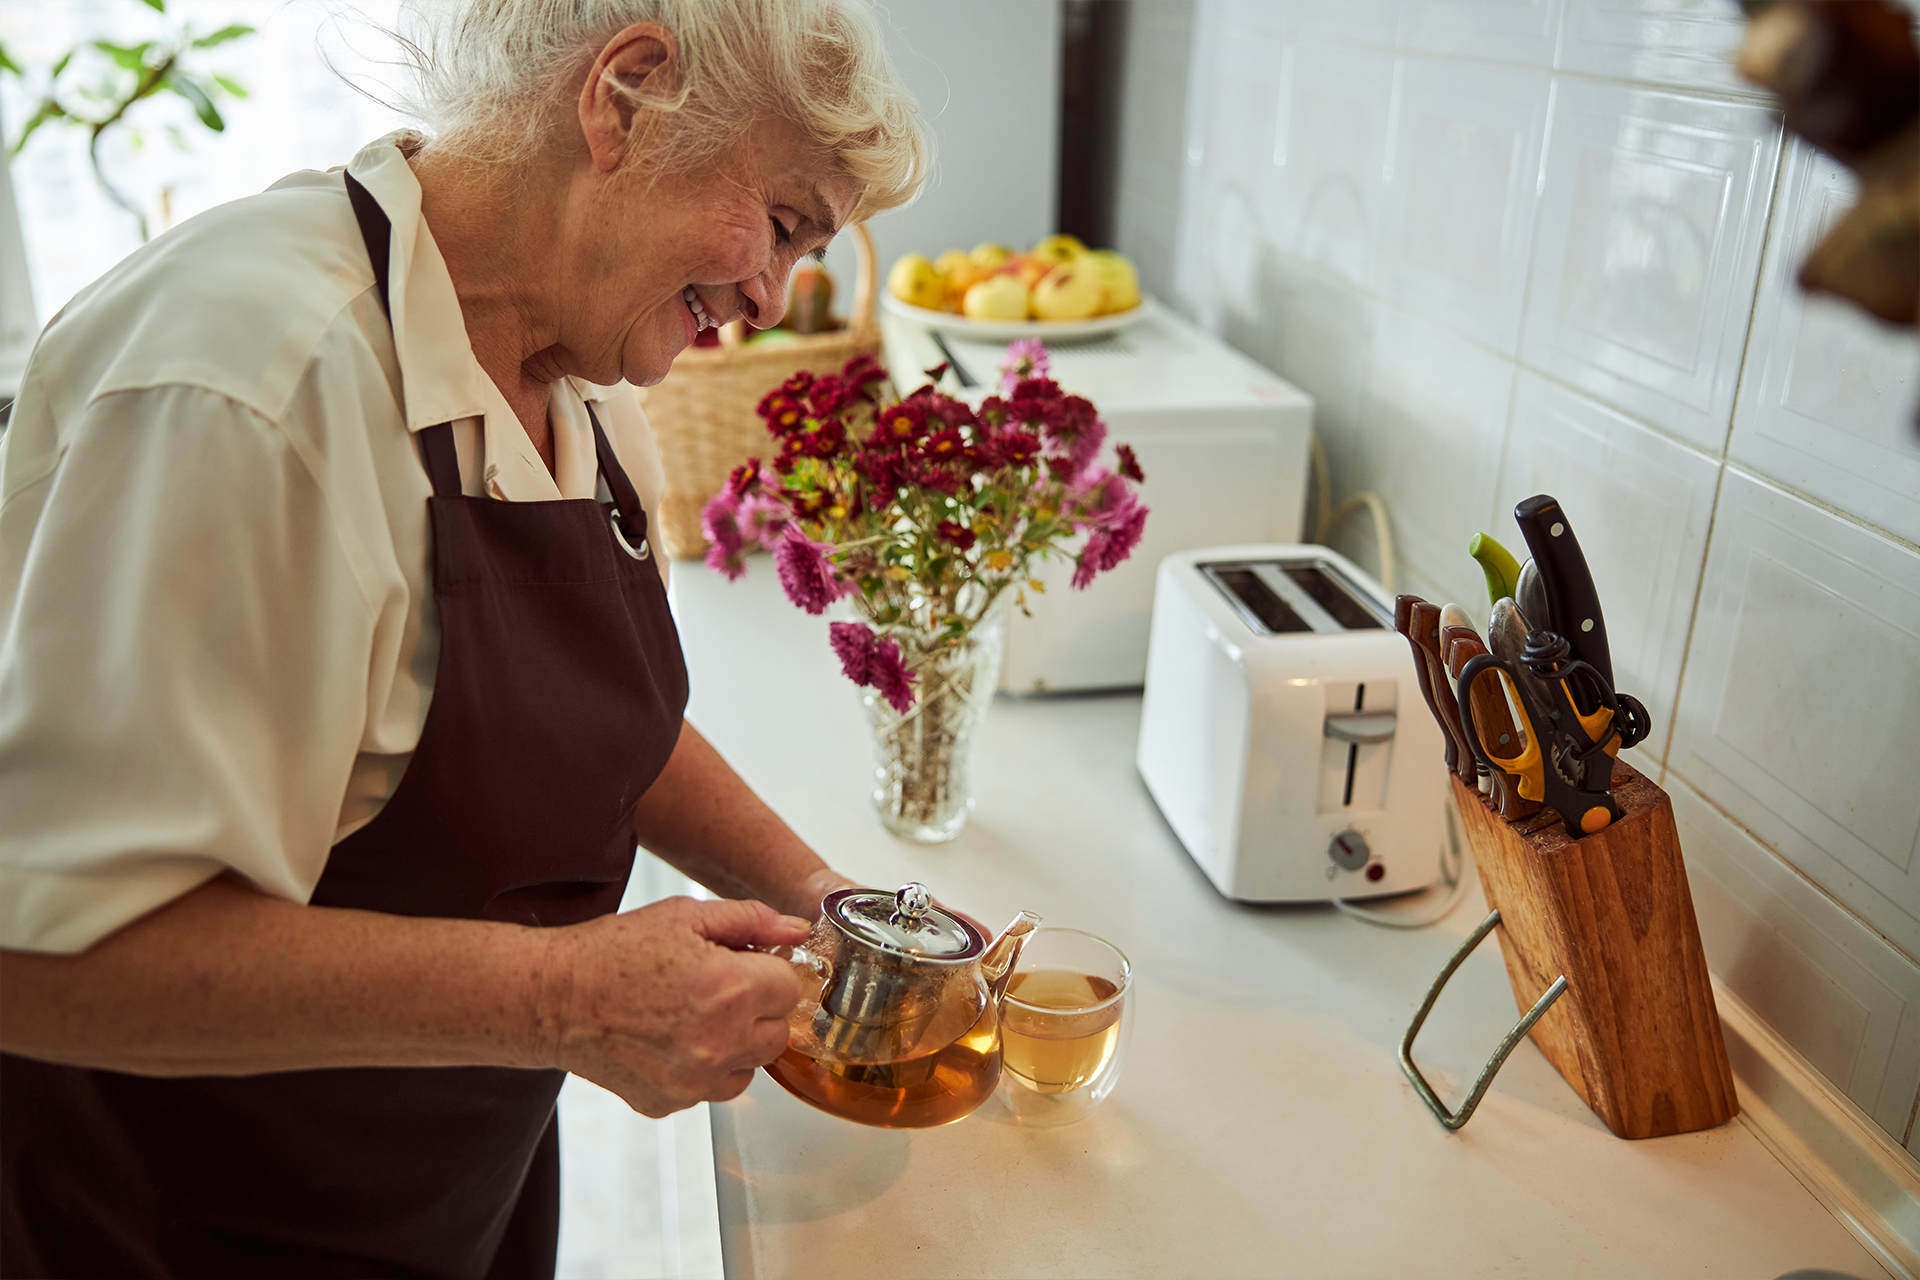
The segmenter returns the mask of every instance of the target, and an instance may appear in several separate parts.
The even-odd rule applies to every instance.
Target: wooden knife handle
[[[1414,669],[1419,688],[1431,712],[1443,730],[1446,765],[1450,772],[1458,773],[1457,755],[1461,749],[1456,734],[1448,728],[1446,720],[1435,697],[1433,677],[1425,654],[1413,633],[1414,608],[1428,603],[1416,596],[1402,594],[1396,597],[1394,611],[1394,629],[1409,640],[1412,652]]]
[[[1477,781],[1477,761],[1467,744],[1455,700],[1440,649],[1439,627],[1440,607],[1419,599],[1411,608],[1409,637],[1426,661],[1433,702],[1439,714],[1443,727],[1452,740],[1454,749],[1450,762],[1457,776],[1471,785]]]

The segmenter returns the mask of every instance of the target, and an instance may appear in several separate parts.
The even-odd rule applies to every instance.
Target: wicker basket
[[[741,322],[722,327],[720,347],[688,348],[676,358],[666,379],[640,394],[662,455],[665,486],[658,519],[661,540],[669,557],[687,559],[703,556],[707,545],[701,526],[701,508],[724,484],[731,470],[751,456],[767,457],[773,445],[755,408],[762,397],[797,369],[818,373],[836,372],[851,358],[861,353],[881,357],[882,338],[877,319],[878,275],[873,241],[863,223],[852,228],[859,266],[851,317],[846,328],[765,347],[744,344]]]

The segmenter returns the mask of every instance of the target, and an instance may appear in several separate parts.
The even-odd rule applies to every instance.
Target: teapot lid
[[[929,890],[917,882],[904,885],[894,893],[871,889],[841,889],[829,894],[823,902],[823,914],[852,939],[891,954],[915,960],[952,962],[974,959],[985,950],[986,938],[973,926],[933,904]]]

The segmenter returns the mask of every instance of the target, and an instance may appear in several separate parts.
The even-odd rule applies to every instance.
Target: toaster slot
[[[1235,602],[1242,614],[1259,629],[1269,634],[1313,631],[1313,627],[1306,621],[1253,569],[1245,566],[1205,566],[1205,572],[1228,597]]]
[[[1348,630],[1385,630],[1381,620],[1359,600],[1346,584],[1329,573],[1327,566],[1316,562],[1308,564],[1288,564],[1284,566],[1285,575],[1296,584],[1342,628]]]

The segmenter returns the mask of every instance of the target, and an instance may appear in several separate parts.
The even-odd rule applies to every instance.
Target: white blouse
[[[393,135],[363,149],[348,166],[392,220],[390,326],[339,171],[295,173],[261,194],[213,209],[156,239],[74,298],[39,338],[0,448],[0,947],[73,953],[231,867],[266,894],[308,901],[334,844],[373,818],[396,787],[424,724],[436,667],[438,627],[428,560],[427,479],[411,432],[453,419],[465,492],[513,502],[596,497],[597,464],[585,401],[591,401],[651,517],[663,486],[659,455],[633,389],[565,380],[552,386],[553,475],[471,350],[450,276],[421,213],[421,191]]]

